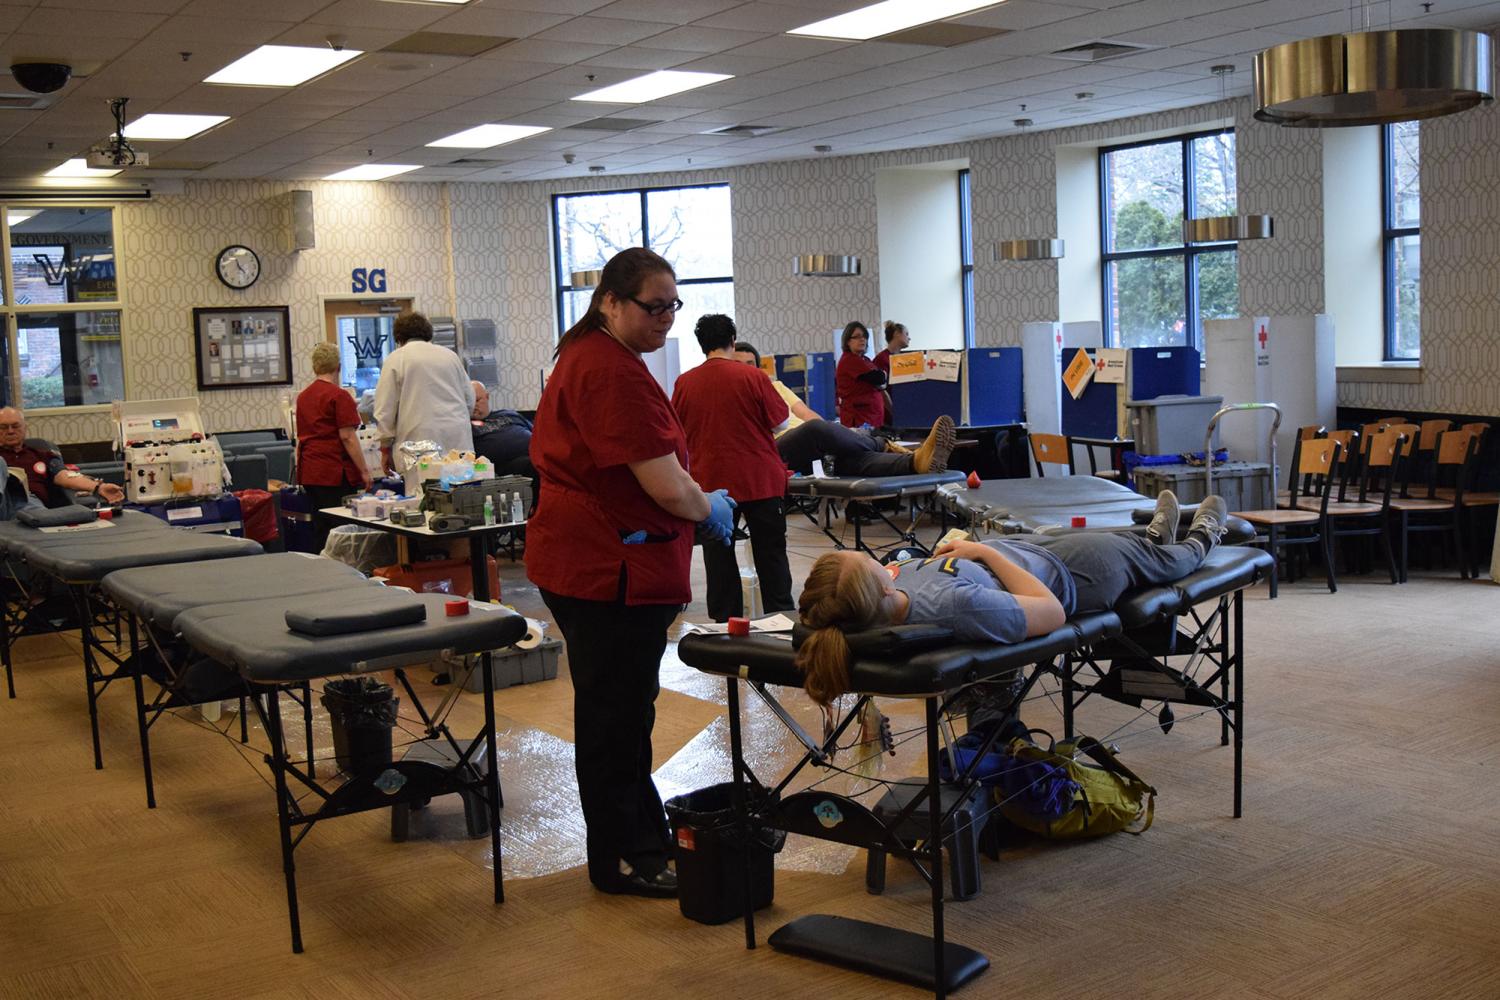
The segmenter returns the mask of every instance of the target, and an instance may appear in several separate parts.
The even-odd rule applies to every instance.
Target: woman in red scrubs
[[[651,777],[651,740],[659,667],[669,625],[690,599],[689,572],[696,524],[707,536],[704,544],[729,544],[734,507],[724,490],[704,494],[688,473],[685,434],[668,400],[640,356],[663,348],[680,302],[671,265],[649,250],[631,247],[608,261],[585,314],[558,342],[555,367],[539,401],[530,453],[541,482],[539,503],[527,529],[526,569],[562,632],[575,696],[575,762],[586,833],[589,880],[603,892],[675,897],[677,876],[667,865],[671,843],[662,803]]]
[[[333,344],[320,343],[313,349],[311,358],[315,380],[297,396],[295,407],[297,435],[297,479],[315,511],[341,504],[345,496],[361,488],[370,489],[373,481],[355,433],[360,423],[353,398],[338,382],[340,361],[338,349]],[[321,551],[332,525],[320,515],[314,515],[315,541]]]
[[[868,330],[859,321],[852,321],[844,328],[841,339],[843,351],[836,369],[836,387],[840,422],[847,426],[857,428],[865,424],[875,427],[882,426],[884,415],[884,397],[882,392],[887,377],[865,355],[869,340]]]

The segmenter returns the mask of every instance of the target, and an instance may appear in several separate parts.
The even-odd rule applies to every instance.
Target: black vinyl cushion
[[[938,486],[966,481],[966,474],[957,470],[947,470],[942,472],[880,477],[794,477],[788,480],[787,493],[799,496],[822,496],[846,499],[878,499],[934,492]]]
[[[285,612],[285,622],[292,631],[311,636],[327,636],[359,633],[417,623],[425,621],[428,607],[409,592],[379,587],[368,587],[331,596],[307,599]]]
[[[81,524],[97,520],[97,511],[78,504],[71,504],[54,508],[38,508],[32,507],[23,509],[17,513],[16,520],[22,524],[32,527],[49,527]]]
[[[28,564],[64,582],[96,582],[112,571],[131,567],[159,565],[260,554],[263,550],[259,543],[243,538],[196,533],[163,525],[162,532],[149,531],[115,536],[109,531],[67,536],[73,544],[22,548],[22,553]]]
[[[846,640],[855,656],[886,656],[907,655],[924,650],[952,644],[953,631],[945,626],[925,624],[905,624],[888,626],[856,632],[845,633]],[[815,631],[798,621],[792,629],[792,647],[798,650]]]
[[[767,940],[774,949],[931,990],[936,990],[937,978],[933,964],[934,943],[931,937],[851,918],[828,915],[808,915],[792,921],[775,931]],[[954,991],[989,968],[990,962],[982,953],[945,940],[943,953],[944,973],[942,980],[945,992]]]

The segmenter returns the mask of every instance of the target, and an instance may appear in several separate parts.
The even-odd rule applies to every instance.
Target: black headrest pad
[[[31,507],[20,510],[16,515],[16,521],[31,527],[47,527],[76,525],[96,521],[98,516],[96,510],[76,504],[72,504],[54,508],[41,508]]]
[[[372,587],[331,596],[300,601],[300,608],[285,612],[285,621],[291,631],[312,636],[328,636],[371,631],[426,621],[426,606],[411,593]]]
[[[845,636],[851,650],[856,656],[887,657],[906,655],[951,644],[955,638],[952,630],[942,626],[926,624],[907,624],[886,626],[857,632],[846,632]],[[815,631],[799,622],[793,627],[792,638],[793,648],[799,648]]]

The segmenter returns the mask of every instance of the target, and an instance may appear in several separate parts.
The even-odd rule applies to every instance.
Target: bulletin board
[[[210,390],[292,384],[289,309],[286,305],[254,308],[194,308],[193,315],[198,390]]]

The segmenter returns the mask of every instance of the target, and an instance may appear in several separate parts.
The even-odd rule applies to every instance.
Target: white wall
[[[880,169],[876,175],[877,232],[880,262],[879,295],[881,319],[905,323],[911,335],[914,349],[960,349],[964,347],[963,312],[957,164],[945,164],[930,167]],[[883,335],[873,323],[871,355],[885,346]]]
[[[1067,146],[1056,149],[1057,235],[1065,241],[1065,257],[1057,263],[1059,305],[1058,318],[1064,322],[1102,322],[1100,235],[1099,155],[1097,146]],[[1048,235],[1039,231],[1036,236]]]
[[[1382,230],[1380,144],[1380,126],[1323,129],[1324,261],[1325,307],[1335,329],[1336,360],[1339,365],[1374,365],[1382,362],[1383,351]]]

